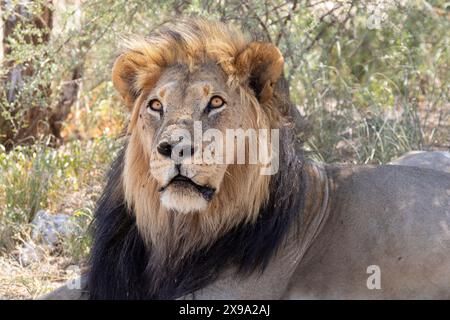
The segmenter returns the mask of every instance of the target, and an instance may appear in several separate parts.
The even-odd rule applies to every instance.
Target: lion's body
[[[414,167],[392,166],[330,166],[325,168],[330,189],[329,198],[322,227],[304,255],[305,243],[294,238],[279,253],[262,275],[255,274],[246,280],[230,275],[186,298],[207,299],[415,299],[430,298],[450,299],[450,174]],[[380,289],[367,287],[367,281],[373,272],[369,267],[375,265],[380,269]],[[322,207],[316,214],[322,215]],[[443,165],[436,161],[436,166]]]
[[[271,44],[251,41],[231,27],[202,20],[192,20],[164,26],[152,33],[148,39],[128,43],[125,52],[117,59],[113,69],[113,83],[132,112],[125,145],[112,167],[106,187],[98,204],[93,225],[94,238],[86,291],[91,299],[118,299],[239,298],[245,299],[358,298],[450,298],[450,173],[404,166],[320,166],[307,159],[291,125],[293,109],[282,73],[283,59],[279,50]],[[260,173],[267,163],[234,163],[190,161],[212,146],[203,140],[197,145],[187,138],[200,121],[200,128],[224,134],[228,129],[274,130],[280,133],[280,143],[258,137],[258,141],[272,150],[271,159],[277,158],[280,165],[267,176]],[[368,287],[368,266],[381,273]],[[250,147],[248,143],[241,153],[234,148],[230,159],[249,154]],[[185,148],[180,160],[177,147],[182,144]],[[381,279],[381,289],[369,289],[370,285],[378,286]],[[441,168],[442,159],[437,159],[436,167]],[[184,129],[182,137],[175,133]]]
[[[416,167],[403,167],[398,165],[411,165],[411,156],[406,164],[401,158],[394,161],[395,166],[327,166],[323,168],[313,165],[316,170],[309,170],[311,176],[316,177],[311,186],[310,197],[322,199],[310,214],[315,217],[309,232],[303,232],[300,237],[290,237],[288,242],[270,262],[263,274],[253,273],[245,278],[237,277],[233,269],[225,270],[216,281],[199,290],[179,298],[192,299],[311,299],[331,298],[335,299],[358,298],[380,299],[393,298],[450,298],[450,174],[418,167],[434,153],[421,153],[414,156]],[[83,299],[88,297],[87,291],[69,290],[65,287],[47,297],[54,299]],[[366,269],[373,264],[380,268],[381,289],[368,289],[367,282],[372,273]],[[448,153],[439,153],[432,163],[437,169],[447,165]],[[320,192],[315,196],[317,190],[326,190],[326,180],[328,184],[328,199],[325,192]]]
[[[288,296],[292,298],[371,298],[383,299],[433,298],[450,299],[450,174],[430,170],[398,166],[379,166],[347,168],[331,167],[327,170],[333,188],[329,202],[330,210],[328,220],[307,255],[299,265],[291,282]],[[373,265],[378,266],[381,278],[381,288],[368,290],[367,281],[373,271],[367,272],[367,268]]]

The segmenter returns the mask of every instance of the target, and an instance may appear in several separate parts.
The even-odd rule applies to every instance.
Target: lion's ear
[[[274,88],[276,83],[282,74],[283,70],[284,60],[280,50],[274,45],[270,43],[258,42],[252,42],[236,58],[236,68],[241,75],[248,75],[249,86],[254,90],[256,96],[261,104],[266,102],[272,98]]]
[[[123,98],[130,111],[141,91],[138,85],[138,72],[146,67],[145,56],[137,52],[127,52],[120,55],[115,62],[112,71],[112,80],[115,88]]]

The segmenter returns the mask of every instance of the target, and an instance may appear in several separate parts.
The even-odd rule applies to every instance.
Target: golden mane
[[[282,73],[283,57],[274,45],[254,42],[237,29],[219,22],[214,22],[198,19],[164,24],[155,30],[146,38],[134,38],[124,42],[123,51],[113,67],[113,83],[132,111],[128,132],[129,136],[125,156],[123,175],[123,185],[126,203],[135,214],[138,228],[145,241],[154,248],[153,253],[163,257],[169,251],[175,251],[182,257],[192,250],[207,246],[211,241],[241,223],[254,222],[261,208],[268,199],[270,176],[260,175],[260,165],[229,165],[219,193],[214,197],[206,211],[186,215],[169,212],[160,205],[157,181],[151,177],[149,160],[144,151],[140,127],[136,125],[139,115],[139,108],[132,108],[142,102],[141,92],[146,92],[154,86],[162,73],[169,65],[184,64],[191,67],[210,61],[216,62],[228,76],[228,85],[239,90],[242,104],[251,105],[249,116],[257,129],[278,127],[281,115],[272,98],[275,83]],[[257,71],[262,90],[258,98],[249,85],[250,79]]]
[[[123,41],[122,49],[126,55],[132,54],[135,58],[133,62],[140,66],[140,71],[134,84],[134,90],[139,91],[145,86],[158,79],[161,72],[168,66],[175,64],[184,64],[191,67],[209,60],[217,62],[230,77],[229,84],[238,84],[240,79],[245,81],[245,70],[239,70],[239,66],[235,65],[234,58],[248,46],[250,39],[237,29],[231,26],[218,22],[214,22],[201,19],[189,19],[175,23],[169,22],[156,29],[147,37],[134,37]]]

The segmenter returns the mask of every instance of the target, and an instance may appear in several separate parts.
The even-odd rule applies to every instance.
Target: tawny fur
[[[275,81],[281,76],[283,59],[278,49],[274,46],[250,41],[242,32],[221,23],[199,20],[191,20],[185,23],[167,24],[162,31],[155,30],[149,38],[135,39],[126,41],[122,55],[118,59],[113,70],[113,82],[131,109],[131,117],[128,129],[129,139],[125,159],[123,182],[126,201],[136,215],[137,225],[144,239],[161,255],[175,248],[184,255],[191,250],[203,247],[241,222],[254,222],[268,197],[270,177],[260,175],[260,165],[229,165],[219,191],[204,211],[186,215],[169,211],[161,205],[158,190],[158,183],[150,176],[149,157],[143,148],[142,129],[137,124],[139,116],[139,105],[158,80],[164,69],[171,65],[181,63],[193,68],[209,61],[215,61],[228,76],[228,85],[239,91],[242,104],[248,112],[242,115],[250,128],[271,128],[281,126],[282,116],[272,99]],[[264,71],[262,94],[258,100],[248,85],[250,73],[259,68]],[[171,35],[176,32],[188,41],[181,42]],[[268,68],[265,59],[272,62]]]

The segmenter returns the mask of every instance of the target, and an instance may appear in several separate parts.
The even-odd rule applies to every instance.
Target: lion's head
[[[113,83],[131,112],[123,174],[123,185],[126,202],[135,214],[138,227],[143,237],[155,247],[165,248],[172,243],[187,249],[204,245],[214,237],[245,221],[250,222],[255,220],[260,209],[268,197],[270,176],[260,174],[261,164],[195,161],[198,154],[217,156],[210,148],[212,139],[198,143],[193,140],[196,128],[204,132],[212,129],[226,137],[226,129],[273,129],[283,125],[286,108],[283,94],[276,92],[283,69],[283,58],[279,50],[270,43],[252,42],[238,30],[225,24],[197,19],[165,24],[154,31],[146,38],[126,41],[122,54],[117,58],[113,70]],[[249,149],[247,145],[245,152],[248,157]]]

